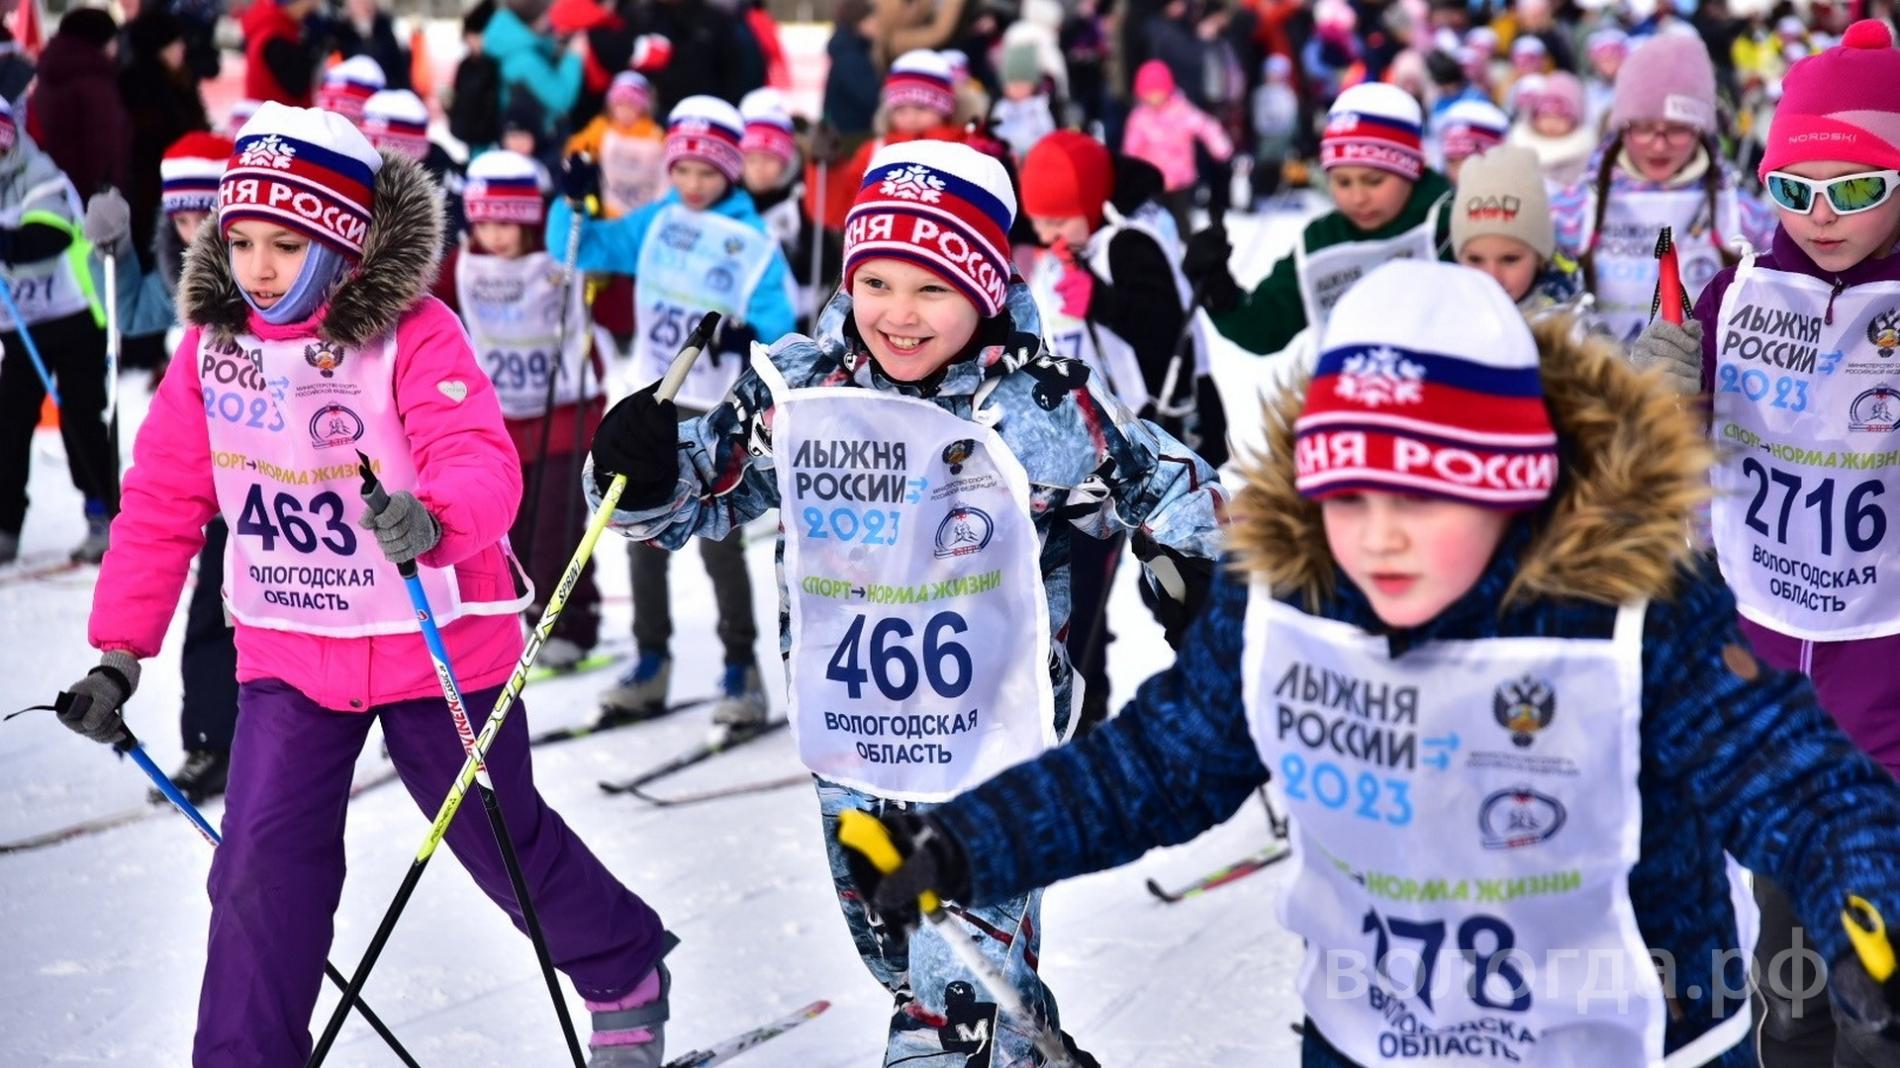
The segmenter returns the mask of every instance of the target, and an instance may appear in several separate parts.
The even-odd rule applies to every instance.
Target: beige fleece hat
[[[1482,235],[1499,235],[1514,238],[1529,246],[1545,263],[1551,260],[1555,251],[1555,234],[1546,191],[1536,154],[1526,146],[1500,145],[1464,160],[1457,182],[1450,230],[1454,254],[1460,253],[1467,242]]]

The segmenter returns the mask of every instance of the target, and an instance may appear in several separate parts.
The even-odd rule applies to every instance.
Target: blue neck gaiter
[[[280,325],[296,322],[309,317],[322,302],[335,280],[340,277],[348,262],[342,253],[323,242],[313,240],[299,276],[284,296],[268,309],[258,308],[248,291],[239,288],[245,300],[267,324]]]

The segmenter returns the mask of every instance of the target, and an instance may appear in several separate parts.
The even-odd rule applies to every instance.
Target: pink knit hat
[[[1713,133],[1715,126],[1715,82],[1712,61],[1700,37],[1688,32],[1668,32],[1647,39],[1630,54],[1617,73],[1609,127],[1618,132],[1635,122],[1666,121],[1693,127],[1702,134]]]
[[[1574,75],[1562,70],[1546,76],[1540,91],[1523,102],[1523,106],[1529,110],[1533,117],[1544,114],[1555,114],[1566,118],[1573,122],[1581,122],[1585,114],[1585,91],[1581,81]]]
[[[1137,97],[1145,97],[1151,95],[1172,95],[1177,87],[1170,69],[1160,60],[1152,59],[1143,63],[1137,70],[1134,82],[1134,89]]]
[[[1806,161],[1839,160],[1876,168],[1900,168],[1900,51],[1895,50],[1891,31],[1884,21],[1868,19],[1852,24],[1838,46],[1797,62],[1784,78],[1783,93],[1770,129],[1760,174]]]

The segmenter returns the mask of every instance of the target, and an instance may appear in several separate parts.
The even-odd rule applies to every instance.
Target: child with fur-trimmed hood
[[[907,858],[891,875],[857,864],[858,890],[893,931],[913,921],[922,890],[969,907],[1133,860],[1154,846],[1184,842],[1230,817],[1270,777],[1293,820],[1292,878],[1280,918],[1308,947],[1296,981],[1306,1014],[1303,1065],[1379,1064],[1754,1065],[1746,967],[1755,918],[1727,858],[1782,881],[1806,918],[1837,997],[1877,1031],[1895,1012],[1850,945],[1841,917],[1853,894],[1887,917],[1900,908],[1900,786],[1854,747],[1820,708],[1806,679],[1757,660],[1735,624],[1733,597],[1686,538],[1710,461],[1699,425],[1662,384],[1558,319],[1530,328],[1495,281],[1463,266],[1402,259],[1373,271],[1346,293],[1328,322],[1315,377],[1268,403],[1266,455],[1254,459],[1231,514],[1228,565],[1172,667],[1144,683],[1130,707],[1086,739],[1013,768],[924,815],[897,812],[852,831]]]
[[[240,132],[218,187],[216,224],[200,227],[187,254],[178,300],[187,329],[136,440],[112,543],[98,577],[88,637],[102,659],[54,703],[62,723],[91,740],[112,745],[127,737],[122,711],[139,684],[141,660],[157,656],[206,522],[221,514],[232,529],[223,595],[235,627],[240,706],[221,842],[209,874],[211,922],[192,1063],[222,1066],[303,1063],[344,877],[343,818],[357,756],[377,720],[396,770],[417,798],[432,805],[460,771],[465,754],[397,566],[416,564],[477,732],[525,647],[518,615],[532,592],[505,538],[522,493],[521,471],[496,395],[455,315],[427,292],[442,245],[440,193],[416,161],[376,151],[342,115],[266,102]],[[661,959],[673,942],[652,909],[618,882],[538,794],[530,766],[525,711],[515,710],[485,756],[553,958],[596,1014],[595,1068],[658,1068],[668,994]],[[515,909],[514,892],[490,830],[465,817],[447,830],[446,844],[503,911]],[[375,515],[362,503],[357,452],[367,455],[392,497]]]

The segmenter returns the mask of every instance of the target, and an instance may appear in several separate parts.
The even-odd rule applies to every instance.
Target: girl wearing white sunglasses
[[[1769,251],[1717,276],[1702,294],[1689,324],[1653,323],[1635,343],[1635,362],[1661,364],[1689,390],[1712,392],[1712,434],[1717,446],[1711,546],[1738,601],[1743,632],[1762,660],[1810,675],[1823,705],[1855,743],[1891,771],[1900,771],[1900,677],[1891,668],[1900,651],[1900,602],[1893,597],[1892,557],[1900,542],[1900,467],[1892,464],[1900,394],[1900,257],[1891,256],[1900,233],[1900,57],[1886,23],[1872,20],[1851,25],[1840,45],[1792,67],[1768,137],[1760,173],[1780,220]],[[1804,999],[1772,990],[1760,1053],[1767,1068],[1814,1061],[1790,1047],[1787,1024],[1829,1026],[1826,996]],[[1792,944],[1796,931],[1785,893],[1757,879],[1762,922],[1756,957],[1765,962]],[[1892,1064],[1893,1050],[1877,1053],[1843,1026],[1833,1049],[1832,1064]],[[1828,1043],[1824,1033],[1801,1040],[1809,1052]],[[1875,579],[1871,582],[1821,588],[1842,577]]]

